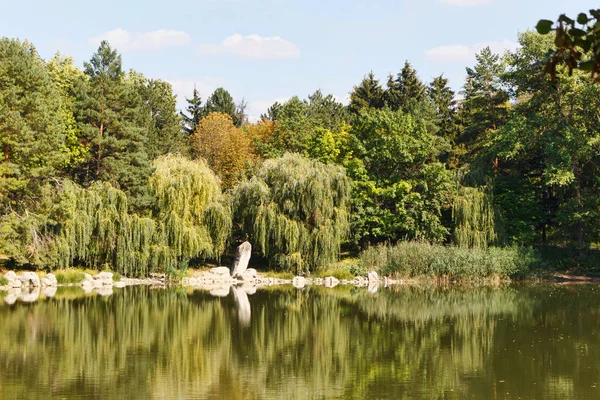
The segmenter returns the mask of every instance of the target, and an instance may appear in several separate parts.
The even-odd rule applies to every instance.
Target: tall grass
[[[76,284],[82,282],[85,278],[84,272],[80,270],[72,269],[66,269],[68,270],[55,271],[55,275],[59,284]]]
[[[399,278],[407,278],[428,277],[455,280],[478,280],[490,278],[517,278],[523,276],[540,261],[539,253],[535,250],[515,247],[503,248],[492,247],[484,249],[472,249],[439,245],[434,245],[418,242],[401,242],[393,246],[385,245],[368,249],[361,254],[360,263],[364,269],[377,271],[381,275]]]

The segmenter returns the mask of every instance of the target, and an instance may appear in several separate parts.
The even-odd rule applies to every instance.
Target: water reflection
[[[597,287],[530,286],[491,288],[379,288],[376,293],[349,287],[330,289],[308,287],[303,290],[266,288],[251,294],[252,288],[241,286],[229,290],[227,297],[213,297],[210,293],[183,289],[128,288],[114,292],[112,296],[85,295],[80,288],[59,288],[53,298],[41,298],[34,304],[0,305],[0,398],[198,398],[202,399],[413,398],[442,399],[485,398],[600,399],[600,295]]]
[[[245,288],[237,286],[231,286],[231,292],[235,301],[237,310],[238,318],[239,321],[242,326],[249,326],[251,319],[251,309],[250,304],[246,290],[250,289],[251,292],[257,288]]]

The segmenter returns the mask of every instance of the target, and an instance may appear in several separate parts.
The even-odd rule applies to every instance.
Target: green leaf
[[[582,25],[584,25],[588,23],[589,19],[586,13],[580,13],[577,18],[577,22]]]
[[[565,15],[566,14],[562,14],[562,16],[561,14],[558,20],[560,20],[559,21],[572,26],[575,24],[574,20],[573,20]]]
[[[547,20],[540,20],[537,25],[536,29],[538,33],[543,35],[548,34],[551,30],[552,29],[553,21]]]
[[[572,36],[577,37],[583,37],[587,35],[588,34],[584,31],[580,29],[576,28],[572,28],[569,32]]]
[[[595,64],[595,61],[593,60],[587,60],[589,61],[581,62],[577,65],[579,69],[585,71],[592,71]]]

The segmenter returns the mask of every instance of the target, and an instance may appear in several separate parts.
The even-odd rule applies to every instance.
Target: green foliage
[[[317,266],[324,265],[337,260],[340,246],[348,232],[348,204],[350,193],[350,183],[341,167],[325,165],[294,154],[287,154],[278,159],[267,160],[252,179],[241,183],[233,190],[233,198],[235,222],[241,226],[259,252],[269,259],[271,267],[277,267],[290,271],[314,270]]]
[[[453,208],[452,213],[454,228],[452,239],[454,244],[460,247],[475,248],[485,248],[489,245],[493,245],[498,243],[497,220],[493,197],[493,188],[489,185],[473,187],[459,185],[457,192],[453,201]]]
[[[425,120],[416,116],[385,110],[371,110],[360,115],[352,126],[353,148],[354,159],[347,163],[348,172],[353,181],[353,229],[355,242],[363,244],[388,240],[409,239],[421,239],[442,242],[448,234],[448,229],[442,224],[441,211],[449,202],[452,186],[452,174],[438,160],[440,152],[446,147],[446,142],[441,138],[429,132]]]
[[[3,276],[1,277],[0,278],[0,286],[4,286],[8,285],[9,282],[8,279]]]
[[[211,113],[215,112],[225,114],[230,116],[237,127],[241,126],[244,120],[243,110],[238,109],[233,99],[227,90],[218,87],[207,100],[203,110],[203,116],[209,115]]]
[[[382,275],[400,278],[417,278],[424,277],[454,280],[479,280],[489,278],[517,278],[523,276],[532,268],[536,267],[540,261],[539,253],[530,249],[514,247],[506,248],[490,247],[486,249],[471,249],[438,245],[433,245],[421,242],[402,242],[392,246],[386,245],[370,248],[361,253],[361,264],[365,269],[378,271]]]
[[[223,252],[231,231],[231,212],[223,197],[217,178],[204,161],[192,161],[180,156],[169,155],[158,158],[154,163],[155,171],[150,180],[149,185],[157,199],[155,214],[160,224],[160,233],[162,245],[160,250],[161,254],[170,254],[172,267],[186,265],[191,258],[204,258],[219,259]]]
[[[56,89],[42,59],[31,44],[14,39],[0,38],[0,213],[5,213],[8,207],[20,214],[30,205],[26,203],[28,199],[39,195],[41,185],[46,177],[54,175],[57,169],[64,164],[67,157],[65,150],[65,135],[62,129],[65,117],[62,113],[60,94]]]
[[[362,111],[371,108],[381,108],[385,105],[384,91],[379,82],[374,76],[373,72],[371,72],[365,76],[360,85],[354,87],[350,95],[350,103],[348,107],[349,111],[355,114],[359,114]]]
[[[150,135],[150,114],[144,112],[143,101],[137,89],[138,75],[126,77],[122,69],[121,56],[104,40],[89,62],[84,63],[84,71],[89,79],[89,83],[81,94],[78,117],[84,139],[90,145],[88,158],[77,171],[78,180],[86,186],[95,181],[109,182],[129,195],[132,207],[140,209],[148,206],[151,201],[145,185],[151,172],[147,143]]]
[[[584,71],[590,71],[594,81],[600,82],[600,37],[598,33],[600,29],[600,9],[589,9],[589,15],[584,12],[578,14],[576,20],[570,18],[564,14],[560,15],[555,26],[552,20],[540,20],[536,27],[538,33],[544,35],[552,33],[554,37],[555,49],[548,52],[543,60],[546,62],[545,71],[551,75],[553,83],[556,79],[559,65],[566,64],[570,76],[575,68]]]
[[[55,274],[58,284],[64,285],[69,284],[77,284],[82,282],[85,278],[84,272],[79,270],[73,269],[69,269],[62,271],[56,271]]]
[[[335,267],[327,267],[319,269],[314,273],[314,277],[319,278],[323,278],[327,277],[332,276],[339,280],[351,280],[355,277],[353,273],[347,268],[341,267],[338,265]]]
[[[182,119],[182,124],[183,130],[187,135],[191,135],[195,132],[200,121],[204,116],[204,110],[202,106],[202,101],[199,92],[194,85],[193,95],[191,99],[185,98],[188,105],[186,109],[187,113],[179,112]]]

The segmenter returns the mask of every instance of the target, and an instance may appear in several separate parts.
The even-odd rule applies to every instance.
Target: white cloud
[[[488,4],[492,2],[492,0],[437,0],[439,1],[439,3],[452,6],[460,7],[471,6],[475,6]]]
[[[239,34],[235,34],[226,38],[221,44],[198,44],[197,49],[198,53],[207,55],[222,54],[230,54],[243,57],[262,59],[287,58],[295,58],[300,56],[300,51],[294,44],[278,36],[270,37],[263,37],[256,35],[243,36]]]
[[[181,31],[161,29],[156,31],[146,32],[131,32],[118,28],[87,40],[91,45],[98,46],[102,40],[107,40],[110,44],[121,52],[134,51],[149,51],[156,50],[168,47],[182,46],[191,42],[191,36],[185,32]]]
[[[504,51],[509,50],[514,51],[519,47],[518,43],[508,40],[500,41],[480,43],[468,46],[466,45],[451,45],[435,47],[425,51],[426,60],[449,63],[454,62],[474,61],[476,54],[486,47],[490,47],[493,53],[502,54]]]

